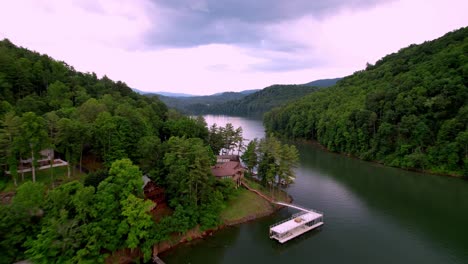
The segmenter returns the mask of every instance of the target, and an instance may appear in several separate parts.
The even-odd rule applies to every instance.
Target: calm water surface
[[[468,182],[458,179],[404,171],[354,159],[324,151],[314,145],[301,143],[297,145],[301,156],[295,184],[287,189],[292,196],[295,203],[324,212],[325,216],[325,225],[320,230],[316,230],[283,245],[269,239],[268,233],[270,225],[295,213],[293,209],[283,209],[274,215],[249,223],[219,231],[214,236],[186,244],[164,254],[160,257],[168,263],[312,263],[468,263]],[[217,116],[205,116],[209,125],[216,123],[223,126],[228,122],[244,127],[244,138],[250,139],[263,137],[264,133],[261,121],[237,117]]]

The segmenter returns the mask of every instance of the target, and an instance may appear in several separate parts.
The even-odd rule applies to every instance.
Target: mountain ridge
[[[285,102],[300,98],[308,93],[322,88],[326,88],[333,85],[343,78],[334,78],[332,79],[320,79],[307,83],[310,85],[284,84],[275,84],[262,89],[246,90],[239,92],[224,92],[203,96],[181,97],[175,97],[159,95],[152,93],[145,96],[158,96],[160,100],[164,102],[169,107],[174,108],[186,114],[230,114],[253,115],[260,115],[274,107],[280,106]],[[275,92],[265,92],[272,88]],[[238,105],[234,111],[232,105]],[[287,89],[281,92],[280,92],[281,89]],[[241,101],[246,97],[246,101]],[[312,87],[311,84],[317,84]],[[286,91],[290,89],[295,91]],[[274,96],[278,96],[275,100]]]

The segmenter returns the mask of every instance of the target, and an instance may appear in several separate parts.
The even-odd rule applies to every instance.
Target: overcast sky
[[[342,77],[364,68],[367,62],[372,63],[384,56],[408,45],[438,38],[447,32],[468,25],[468,1],[463,0],[248,0],[12,0],[0,2],[0,39],[7,38],[17,45],[49,55],[58,60],[65,61],[79,71],[95,72],[100,76],[106,75],[115,80],[122,80],[131,87],[146,91],[165,91],[195,94],[211,94],[222,91],[237,91],[262,88],[275,83],[289,84],[303,83],[322,78]]]

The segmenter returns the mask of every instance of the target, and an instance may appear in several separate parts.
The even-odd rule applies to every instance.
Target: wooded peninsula
[[[136,93],[123,82],[115,82],[105,76],[98,79],[95,73],[81,73],[65,63],[14,45],[7,39],[0,42],[0,127],[1,161],[0,188],[2,200],[0,206],[0,263],[10,263],[26,259],[36,263],[98,263],[118,261],[122,256],[148,261],[161,245],[173,245],[224,225],[242,222],[274,211],[273,206],[262,197],[237,186],[241,183],[262,192],[269,199],[286,201],[290,198],[280,189],[293,181],[293,169],[298,161],[297,150],[292,146],[284,145],[273,137],[251,142],[245,152],[246,168],[240,167],[239,156],[245,149],[241,127],[235,128],[229,124],[224,127],[212,126],[208,128],[203,118],[187,117],[167,108],[157,97],[147,97]],[[236,164],[234,175],[224,173],[223,161],[226,157],[229,164]],[[238,173],[242,177],[238,182],[232,180]],[[254,170],[257,166],[261,167],[253,178]],[[226,155],[216,158],[220,151]]]

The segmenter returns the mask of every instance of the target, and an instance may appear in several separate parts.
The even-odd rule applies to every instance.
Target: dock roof
[[[319,218],[323,216],[324,215],[317,213],[313,212],[310,212],[303,214],[285,222],[275,226],[270,229],[272,231],[281,234],[300,226],[308,222]],[[296,222],[296,218],[297,219],[299,218],[303,219],[302,221],[298,222]]]

